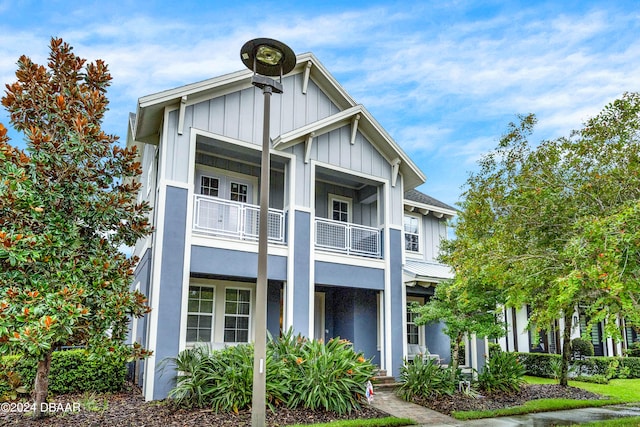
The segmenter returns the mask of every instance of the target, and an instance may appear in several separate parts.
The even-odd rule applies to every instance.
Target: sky
[[[124,1],[0,0],[0,84],[14,83],[17,58],[24,54],[39,64],[46,64],[50,37],[60,37],[73,46],[76,54],[89,60],[104,59],[114,79],[108,93],[110,108],[103,124],[104,131],[126,138],[128,112],[134,112],[139,97],[244,69],[238,53],[245,42],[258,37],[279,39],[298,53],[312,52],[358,104],[363,104],[427,176],[427,181],[417,189],[455,207],[469,173],[475,171],[482,155],[495,148],[500,137],[519,114],[535,113],[539,120],[532,141],[565,136],[625,92],[640,91],[640,6],[636,0],[490,1],[457,0],[395,1],[360,0],[290,1]],[[24,149],[23,136],[11,131],[12,143]],[[5,108],[0,109],[0,123],[10,126]]]

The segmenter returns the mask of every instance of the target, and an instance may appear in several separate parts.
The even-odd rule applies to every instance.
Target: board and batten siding
[[[165,138],[167,159],[163,177],[170,181],[188,183],[190,165],[188,159],[189,149],[191,142],[189,128],[196,128],[253,144],[260,148],[262,141],[263,96],[260,90],[252,86],[245,89],[188,105],[185,110],[182,134],[178,134],[178,110],[169,111],[166,124],[167,134]],[[310,159],[389,181],[391,177],[391,165],[361,132],[357,133],[355,143],[351,145],[351,126],[347,124],[343,127],[315,137],[311,148]],[[294,75],[283,79],[284,93],[271,96],[271,115],[270,132],[272,138],[300,127],[338,113],[339,109],[331,100],[313,81],[309,82],[306,95],[301,92],[302,75]],[[304,142],[284,150],[296,155],[295,205],[310,207],[315,193],[312,188],[311,163],[304,163]],[[390,197],[392,217],[384,221],[402,225],[401,205],[403,196],[400,178],[396,187],[391,189]]]

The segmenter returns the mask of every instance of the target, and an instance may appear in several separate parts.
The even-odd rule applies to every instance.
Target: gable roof
[[[447,218],[451,218],[457,214],[457,209],[430,196],[415,189],[410,189],[405,192],[404,199],[404,204],[412,207],[440,214]]]
[[[363,106],[356,103],[344,89],[311,52],[297,55],[296,67],[287,75],[303,74],[304,90],[310,78],[329,98],[340,110],[337,114],[293,130],[277,137],[274,141],[274,148],[283,149],[302,141],[313,131],[318,135],[345,125],[358,115],[358,128],[391,164],[397,164],[404,179],[405,189],[411,189],[425,182],[426,177],[393,139]],[[139,98],[134,122],[131,128],[131,140],[155,144],[159,143],[159,133],[165,108],[172,107],[177,108],[188,100],[212,98],[251,87],[252,71],[247,69],[148,95]]]

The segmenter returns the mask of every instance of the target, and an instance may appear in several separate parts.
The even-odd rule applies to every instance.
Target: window
[[[219,193],[219,179],[208,176],[201,176],[200,192],[201,194],[216,197],[218,197]]]
[[[230,200],[245,203],[247,202],[248,186],[244,184],[234,183],[236,182],[231,182],[230,195]]]
[[[214,294],[215,288],[207,286],[190,286],[189,291],[186,342],[212,342],[214,307]]]
[[[414,344],[419,345],[419,329],[415,322],[415,318],[417,315],[410,310],[411,304],[409,304],[407,308],[407,344]]]
[[[249,342],[250,306],[250,300],[251,294],[250,290],[244,289],[239,289],[227,288],[225,292],[225,308],[224,331],[224,342],[228,343],[245,342]]]
[[[420,252],[420,243],[419,239],[420,229],[420,225],[419,217],[413,216],[405,216],[404,219],[405,245],[405,250],[412,252]]]
[[[330,219],[337,221],[344,222],[350,222],[351,199],[344,197],[333,195],[331,195],[329,202],[329,215]]]
[[[415,324],[415,320],[417,315],[410,309],[417,304],[420,305],[424,304],[424,299],[419,297],[412,297],[408,296],[407,299],[406,322],[407,324],[407,344],[423,345],[424,327]]]

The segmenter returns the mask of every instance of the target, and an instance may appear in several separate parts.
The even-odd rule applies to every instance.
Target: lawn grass
[[[453,417],[460,420],[465,420],[512,415],[520,415],[530,413],[589,407],[599,407],[614,404],[640,402],[640,379],[611,380],[608,384],[599,384],[570,381],[569,385],[587,390],[607,397],[607,399],[590,401],[566,399],[541,399],[530,401],[521,406],[496,410],[476,411],[463,411],[451,413]],[[556,384],[556,380],[526,376],[525,379],[528,384]]]
[[[386,418],[351,420],[336,421],[328,423],[324,423],[308,425],[294,425],[289,427],[396,427],[416,425],[416,422],[410,419],[404,418],[386,417]]]
[[[635,427],[640,426],[640,417],[629,417],[625,418],[620,418],[608,420],[590,422],[585,424],[580,424],[581,427]]]

